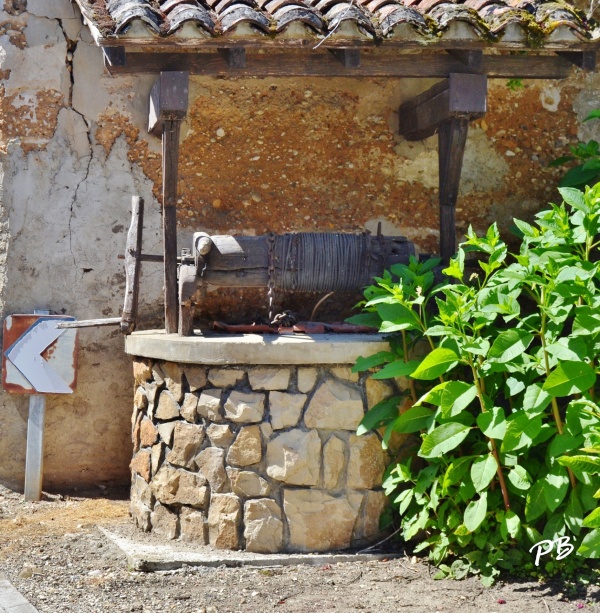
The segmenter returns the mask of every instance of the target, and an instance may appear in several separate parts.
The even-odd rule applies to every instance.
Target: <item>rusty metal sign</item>
[[[11,315],[5,319],[3,328],[2,385],[6,391],[17,394],[70,394],[75,390],[77,375],[77,356],[78,342],[77,329],[57,329],[57,323],[74,321],[74,317],[45,315]]]

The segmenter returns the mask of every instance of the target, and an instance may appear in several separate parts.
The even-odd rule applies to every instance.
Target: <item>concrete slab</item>
[[[381,334],[363,334],[280,335],[238,334],[201,334],[197,330],[195,336],[185,337],[154,330],[135,332],[125,338],[125,351],[130,355],[164,360],[181,363],[208,364],[216,365],[227,364],[289,364],[353,364],[359,356],[369,355],[381,351],[389,351],[389,345]]]
[[[362,562],[401,557],[402,554],[370,554],[366,553],[348,554],[303,554],[299,553],[263,554],[252,553],[243,551],[215,550],[205,547],[199,547],[197,551],[189,549],[183,549],[175,545],[156,545],[140,544],[99,527],[100,531],[111,541],[118,546],[127,557],[128,565],[131,570],[144,571],[161,571],[178,569],[184,566],[199,566],[216,567],[224,565],[231,567],[269,567],[304,564],[315,565],[333,564],[347,562]]]
[[[0,613],[38,613],[36,608],[27,601],[12,585],[8,580],[6,576],[0,573]]]

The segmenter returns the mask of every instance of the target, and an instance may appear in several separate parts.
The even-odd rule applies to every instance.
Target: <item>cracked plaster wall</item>
[[[102,57],[69,0],[6,0],[0,14],[0,93],[2,102],[0,152],[0,298],[1,316],[45,307],[80,319],[119,316],[124,292],[123,267],[117,255],[123,252],[132,193],[146,198],[145,252],[160,253],[160,142],[146,133],[148,95],[153,77],[109,77],[103,70]],[[294,230],[375,230],[379,220],[385,233],[406,235],[423,251],[432,251],[437,243],[437,139],[409,144],[397,135],[398,107],[405,100],[429,87],[435,81],[367,79],[217,79],[192,77],[189,116],[183,127],[180,163],[179,244],[187,247],[193,230],[256,234]],[[457,215],[459,235],[471,224],[481,231],[494,220],[505,230],[514,215],[529,218],[555,195],[560,170],[546,167],[576,138],[598,137],[600,122],[580,123],[590,109],[600,106],[600,78],[574,70],[571,78],[558,82],[524,82],[524,87],[512,92],[503,81],[491,83],[487,116],[473,125],[468,138]],[[120,333],[112,328],[81,330],[77,392],[72,396],[48,397],[45,456],[45,488],[129,481],[132,376]],[[0,483],[22,488],[28,399],[1,392],[0,397]],[[236,318],[266,311],[264,291],[217,291],[206,296],[205,317]],[[161,267],[143,266],[141,309],[144,327],[161,326]],[[288,304],[278,295],[279,305],[309,312],[317,298]]]

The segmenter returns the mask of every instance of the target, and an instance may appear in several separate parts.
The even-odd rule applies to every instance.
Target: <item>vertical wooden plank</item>
[[[176,213],[179,143],[180,121],[173,119],[167,119],[164,123],[162,136],[163,208],[164,269],[165,329],[168,334],[178,332],[178,295],[177,272],[177,230]]]
[[[45,396],[40,394],[30,395],[27,438],[25,480],[24,493],[26,501],[39,501],[41,498],[43,473],[43,458],[45,414]]]
[[[458,116],[445,121],[440,125],[438,134],[439,152],[439,193],[440,215],[440,255],[446,264],[455,253],[456,249],[455,209],[457,199],[469,121],[468,117]]]
[[[121,330],[123,334],[130,334],[135,330],[137,319],[139,292],[139,282],[141,262],[144,204],[143,199],[138,196],[132,196],[132,213],[131,222],[127,237],[125,253],[125,264],[126,284],[124,306],[121,321]]]

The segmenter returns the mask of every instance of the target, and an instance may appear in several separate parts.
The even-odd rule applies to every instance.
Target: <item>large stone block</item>
[[[184,375],[188,383],[190,391],[193,392],[205,387],[207,383],[207,371],[206,367],[195,365],[185,365],[183,368]]]
[[[141,358],[134,358],[133,363],[133,371],[134,379],[136,386],[148,381],[152,380],[152,364],[149,359]]]
[[[318,433],[314,430],[307,432],[299,430],[292,430],[275,436],[268,442],[266,458],[267,473],[270,477],[288,484],[299,485],[317,485],[319,477],[321,460],[321,443]]]
[[[195,423],[197,412],[198,401],[199,399],[197,395],[193,393],[186,393],[183,400],[180,411],[181,417],[190,423]]]
[[[241,497],[246,498],[265,496],[270,493],[270,487],[268,482],[256,472],[250,471],[246,471],[230,467],[226,468],[233,493]]]
[[[281,509],[275,500],[264,498],[256,500],[248,500],[244,506],[244,527],[245,547],[246,551],[261,553],[274,553],[282,550],[283,538],[283,526]]]
[[[285,390],[288,388],[291,374],[290,368],[270,368],[258,367],[250,370],[248,374],[250,385],[254,390]]]
[[[194,509],[183,507],[180,511],[179,517],[180,519],[180,536],[181,540],[200,544],[207,544],[208,541],[207,536],[206,521],[203,513]]]
[[[339,367],[335,367],[331,369],[331,373],[337,378],[342,379],[353,382],[358,382],[359,378],[359,373],[353,373],[351,367],[347,366],[341,366]]]
[[[345,444],[343,440],[333,434],[325,444],[323,450],[323,470],[324,480],[323,484],[326,489],[336,489],[345,465]]]
[[[136,390],[134,397],[134,408],[138,410],[143,410],[147,409],[148,405],[148,398],[145,389],[140,385]]]
[[[198,414],[207,419],[214,422],[222,421],[222,418],[220,408],[222,391],[217,389],[211,389],[201,392],[198,402],[197,409]]]
[[[164,390],[159,394],[158,405],[155,410],[154,415],[156,419],[167,420],[178,418],[180,414],[180,408],[178,403],[170,391]]]
[[[158,431],[156,427],[150,419],[144,418],[141,423],[140,428],[140,439],[139,439],[141,447],[148,447],[154,445],[158,439]]]
[[[298,368],[297,381],[297,386],[299,391],[303,393],[307,393],[311,391],[314,387],[317,380],[318,372],[316,368],[310,367],[302,367]]]
[[[148,483],[150,479],[150,467],[151,469],[150,451],[146,450],[142,450],[137,452],[130,463],[130,467],[131,471],[139,475]]]
[[[157,429],[159,433],[160,438],[167,446],[171,447],[173,438],[173,434],[175,427],[178,422],[174,421],[169,422],[161,423],[157,423]]]
[[[166,446],[159,442],[151,448],[151,474],[154,475],[158,472],[163,460],[163,453]]]
[[[195,461],[198,468],[208,481],[211,487],[212,492],[226,492],[229,488],[228,480],[224,465],[225,450],[214,447],[208,447],[202,451],[196,456]]]
[[[348,548],[351,543],[353,530],[359,511],[353,507],[345,497],[335,498],[319,490],[310,490],[304,489],[294,490],[284,489],[284,510],[289,528],[289,545],[291,549],[299,551],[322,551]]]
[[[224,448],[228,447],[234,439],[236,437],[227,424],[214,424],[214,423],[207,426],[206,433],[213,446]]]
[[[164,381],[168,390],[172,393],[174,398],[180,403],[183,399],[183,388],[182,369],[178,364],[171,362],[165,362],[162,366],[162,371],[164,374]]]
[[[387,503],[387,499],[383,491],[367,491],[365,495],[362,512],[355,528],[354,538],[364,542],[374,540],[380,536],[380,519],[383,511]]]
[[[171,464],[190,468],[193,466],[194,458],[198,452],[203,441],[205,434],[204,427],[200,425],[195,425],[182,422],[177,422],[174,429],[172,450],[168,453],[166,460]]]
[[[208,518],[209,543],[214,547],[222,549],[230,549],[234,550],[240,548],[240,528],[242,516],[241,505],[241,500],[235,495],[230,493],[228,494],[213,494],[211,497]]]
[[[391,385],[386,382],[368,377],[365,383],[365,386],[367,398],[367,405],[369,409],[376,405],[378,403],[394,395],[394,390]]]
[[[151,508],[154,502],[153,493],[151,487],[141,476],[136,474],[132,479],[131,494],[131,501],[139,502],[145,505],[146,507]]]
[[[130,512],[135,525],[144,532],[149,532],[152,526],[151,521],[151,508],[139,501],[136,501],[132,499],[130,503]]]
[[[194,473],[180,469],[176,469],[168,465],[163,465],[151,482],[150,487],[153,494],[159,502],[170,505],[177,504],[183,504],[195,507],[205,508],[207,503],[208,495],[208,489],[206,486],[206,478],[202,474]]]
[[[236,391],[232,391],[224,405],[226,419],[238,423],[257,423],[262,421],[264,415],[265,403],[265,395],[258,393],[247,393]]]
[[[211,368],[208,374],[208,378],[211,384],[219,388],[223,388],[232,387],[242,380],[245,374],[243,370],[232,368]]]
[[[300,418],[305,403],[307,398],[306,394],[300,394],[272,391],[269,396],[269,407],[272,427],[276,430],[296,426]]]
[[[355,489],[372,489],[382,484],[382,477],[385,467],[384,455],[379,438],[374,433],[368,433],[362,436],[351,435],[349,440],[350,456],[347,472],[347,487]]]
[[[157,534],[162,536],[170,540],[177,538],[178,532],[178,514],[157,502],[151,515],[152,531]]]
[[[262,444],[260,427],[256,425],[241,428],[234,442],[229,448],[227,455],[227,463],[236,466],[248,466],[260,462],[262,455]]]
[[[353,385],[332,379],[327,379],[318,387],[311,400],[305,413],[304,420],[307,427],[312,428],[355,431],[364,415],[363,401],[359,390]]]

